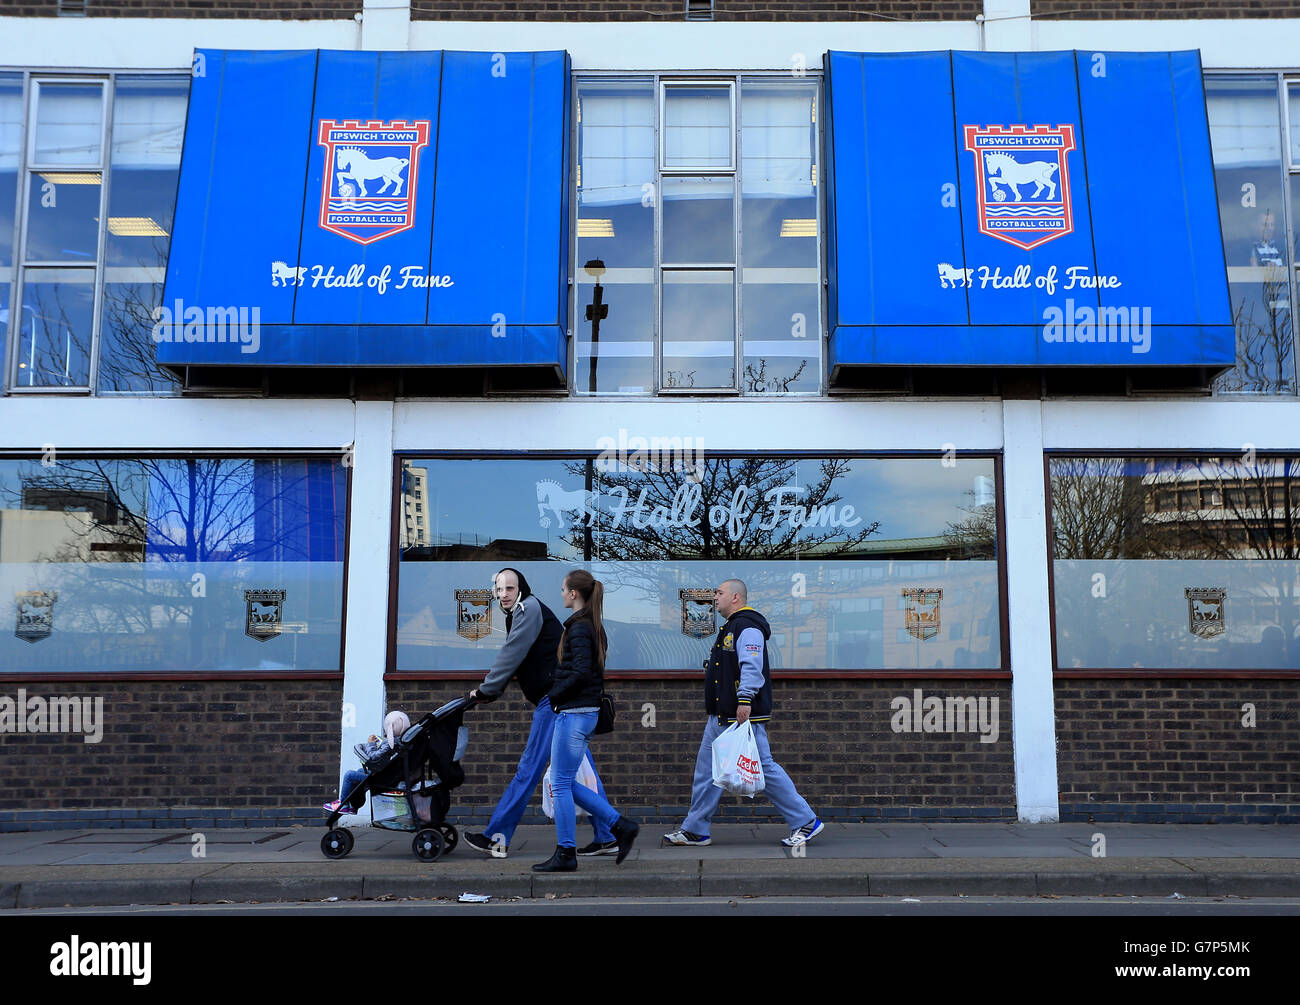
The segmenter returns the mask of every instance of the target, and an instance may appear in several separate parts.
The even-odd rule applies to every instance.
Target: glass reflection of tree
[[[961,511],[969,514],[968,519],[948,523],[943,535],[946,543],[956,553],[952,556],[964,559],[984,559],[991,560],[996,558],[997,526],[996,506],[992,503],[960,507]],[[974,497],[974,490],[967,490],[967,495]]]
[[[1052,460],[1050,472],[1054,558],[1062,560],[1096,560],[1170,558],[1175,556],[1160,525],[1146,519],[1148,486],[1143,484],[1143,476],[1129,471],[1133,462],[1120,458],[1064,458]]]
[[[1293,390],[1293,342],[1288,275],[1284,266],[1265,267],[1267,279],[1260,285],[1261,302],[1249,295],[1240,296],[1234,306],[1233,317],[1236,334],[1236,365],[1216,378],[1215,389],[1221,391],[1246,391],[1270,393],[1283,393]]]
[[[19,378],[19,383],[28,386],[83,386],[88,378],[90,332],[90,318],[75,319],[63,299],[64,288],[76,288],[82,285],[57,282],[27,283],[24,295],[24,306],[33,312],[20,362],[27,365],[26,380]]]
[[[151,336],[155,322],[153,310],[161,304],[163,283],[113,283],[105,282],[101,315],[101,348],[98,376],[99,389],[113,391],[152,390],[156,392],[176,389],[180,385],[175,377],[158,366],[156,360],[156,345]],[[166,266],[170,238],[156,235],[152,240],[152,254],[137,259],[138,269],[161,276]],[[163,228],[170,230],[169,221],[163,220]]]
[[[3,500],[7,509],[56,508],[65,512],[67,531],[59,551],[43,560],[64,563],[63,574],[80,580],[72,595],[84,598],[79,609],[65,606],[62,613],[96,639],[98,653],[87,653],[87,659],[112,661],[118,649],[129,663],[164,663],[180,668],[210,666],[226,647],[225,636],[241,627],[220,622],[212,604],[206,603],[207,584],[196,590],[194,564],[265,559],[291,561],[308,559],[298,527],[285,518],[296,507],[308,477],[305,464],[246,458],[188,458],[117,461],[60,459],[49,469],[36,464],[20,478],[20,498]],[[168,575],[152,563],[176,563],[175,575]],[[119,563],[122,573],[113,573],[104,563]]]
[[[821,557],[849,556],[880,527],[876,520],[851,529],[794,527],[787,521],[770,530],[758,527],[769,516],[764,493],[796,483],[800,461],[791,459],[717,458],[703,461],[697,526],[636,526],[627,514],[615,528],[609,504],[611,493],[621,496],[624,490],[631,507],[645,491],[644,508],[647,513],[659,505],[670,511],[679,488],[689,484],[686,472],[669,470],[597,472],[596,481],[601,495],[590,533],[596,560],[625,562],[695,560],[788,560],[811,554]],[[819,462],[817,479],[798,495],[797,504],[810,509],[838,504],[844,496],[835,491],[835,481],[851,473],[849,460],[826,459]],[[740,522],[740,533],[733,538],[725,526],[712,526],[708,516],[714,505],[730,505],[737,488],[749,489],[748,515]],[[580,552],[583,548],[585,527],[575,526],[568,531],[568,543]],[[571,462],[567,467],[572,475],[582,476],[589,462]]]
[[[767,376],[767,360],[762,357],[756,370],[753,364],[745,364],[745,377],[748,390],[754,393],[766,393],[789,392],[791,384],[795,384],[808,364],[808,359],[803,359],[793,374],[787,377]]]

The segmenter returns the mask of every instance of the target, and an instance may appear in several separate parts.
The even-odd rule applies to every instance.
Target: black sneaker
[[[616,839],[617,853],[616,864],[621,864],[629,853],[640,829],[637,823],[625,817],[620,817],[616,823],[610,828]]]
[[[594,841],[576,851],[577,856],[592,856],[618,854],[618,840],[611,840],[607,842]]]
[[[462,836],[464,841],[468,846],[497,858],[506,858],[508,851],[508,845],[492,841],[488,836],[482,833],[473,833],[467,832]]]

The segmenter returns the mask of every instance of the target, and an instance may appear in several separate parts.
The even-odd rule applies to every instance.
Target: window
[[[818,393],[821,383],[820,201],[817,190],[817,82],[761,77],[684,80],[645,77],[582,79],[577,87],[578,171],[574,381],[577,394],[714,392],[752,394]]]
[[[1293,195],[1300,195],[1300,160],[1293,154],[1284,162],[1278,74],[1248,76],[1209,75],[1204,79],[1233,316],[1237,337],[1237,366],[1216,378],[1215,389],[1220,392],[1269,394],[1296,393],[1295,333],[1293,323],[1292,288],[1294,257],[1289,251],[1288,234],[1295,230],[1294,205],[1288,208],[1284,180],[1290,163],[1293,167],[1290,185]]]
[[[57,465],[34,460],[0,460],[0,594],[17,599],[17,630],[0,634],[0,665],[11,671],[53,672],[226,671],[340,671],[346,471],[338,458],[157,457],[81,459],[60,455]]]
[[[492,575],[505,565],[523,570],[535,595],[561,615],[559,586],[567,570],[584,566],[604,583],[610,670],[685,671],[699,667],[719,626],[711,605],[714,586],[730,577],[746,580],[751,604],[767,617],[775,634],[769,652],[774,666],[790,669],[878,670],[991,669],[1002,667],[994,461],[987,457],[963,457],[947,468],[928,458],[712,456],[679,469],[576,456],[481,460],[443,457],[403,458],[402,485],[426,484],[431,495],[427,538],[399,537],[395,670],[410,672],[487,670],[504,637],[502,614],[490,601]],[[966,626],[955,638],[947,628]]]
[[[0,323],[7,332],[9,389],[19,391],[63,390],[170,393],[177,382],[155,366],[151,335],[154,309],[161,301],[186,109],[188,78],[172,76],[27,77],[25,105],[22,74],[0,75],[0,269]],[[11,213],[15,188],[20,192],[18,220]]]
[[[1054,561],[1052,567],[1059,669],[1216,669],[1279,670],[1300,667],[1300,456],[1259,456],[1248,463],[1240,457],[1053,457],[1049,460]],[[1179,485],[1179,511],[1150,511],[1146,500]],[[1216,493],[1224,502],[1214,507],[1196,505],[1198,493],[1208,499]]]

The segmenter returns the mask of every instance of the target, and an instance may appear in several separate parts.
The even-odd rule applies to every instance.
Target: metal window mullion
[[[654,224],[652,228],[653,294],[652,328],[653,354],[653,369],[652,396],[661,395],[663,388],[662,259],[662,237],[661,233],[663,213],[662,163],[663,159],[662,114],[664,91],[661,75],[657,73],[652,76],[655,91],[654,112],[654,139],[656,152],[654,172]]]
[[[101,152],[101,197],[93,299],[92,322],[89,351],[87,384],[89,394],[97,394],[100,342],[100,330],[102,322],[108,214],[109,209],[112,130],[112,115],[115,104],[115,75],[111,74],[103,84],[104,101]]]
[[[742,379],[743,367],[743,301],[741,293],[743,253],[742,232],[743,180],[741,168],[742,144],[739,102],[742,77],[738,75],[731,89],[732,107],[731,112],[733,133],[731,143],[734,169],[733,184],[733,257],[736,266],[733,275],[733,383],[732,390],[741,395],[746,393]]]
[[[18,353],[15,346],[21,327],[21,305],[22,289],[21,280],[25,250],[24,240],[25,198],[29,183],[27,173],[27,130],[20,127],[19,134],[12,251],[12,276],[10,282],[9,316],[4,333],[6,350],[3,391],[7,392],[14,387]],[[22,71],[20,91],[20,113],[25,124],[30,104],[31,71]]]
[[[814,198],[817,217],[817,254],[818,276],[817,284],[818,326],[817,341],[819,372],[818,396],[825,397],[829,392],[828,359],[828,283],[823,282],[828,275],[827,251],[825,237],[826,220],[824,211],[826,186],[825,181],[826,173],[823,162],[824,150],[823,122],[825,118],[825,102],[820,100],[824,91],[824,78],[820,78],[810,89],[812,96],[812,113],[814,117],[813,144],[810,154],[813,160],[812,169],[817,182],[814,186]],[[822,114],[818,116],[819,105]]]
[[[1292,375],[1291,394],[1300,393],[1300,336],[1297,332],[1296,317],[1296,297],[1295,226],[1296,207],[1292,205],[1292,178],[1300,175],[1300,165],[1293,163],[1292,154],[1290,105],[1290,86],[1293,82],[1300,88],[1300,80],[1289,81],[1285,74],[1280,74],[1282,140],[1284,153],[1282,160],[1284,165],[1283,191],[1284,231],[1287,252],[1286,259],[1291,263],[1288,270],[1288,298],[1291,306],[1289,318],[1292,331]]]

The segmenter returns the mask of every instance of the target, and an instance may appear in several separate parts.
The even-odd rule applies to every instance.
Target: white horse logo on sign
[[[321,120],[318,125],[318,144],[324,148],[319,226],[328,231],[364,245],[414,227],[418,181],[419,153],[428,143],[432,124],[429,120],[380,122]]]

